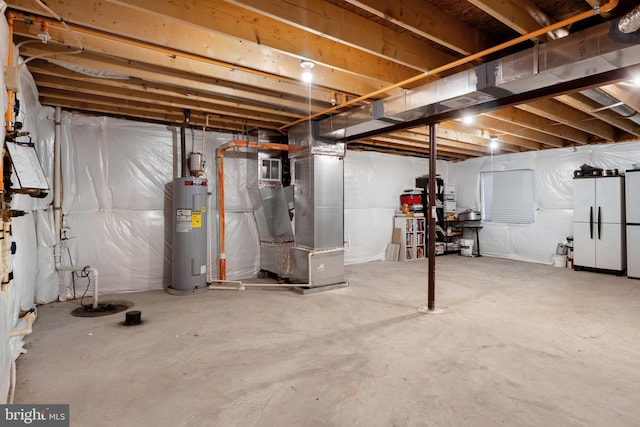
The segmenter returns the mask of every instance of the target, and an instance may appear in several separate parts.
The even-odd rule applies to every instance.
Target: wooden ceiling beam
[[[491,129],[491,133],[495,132],[495,133],[500,139],[502,134],[508,134],[537,142],[546,145],[558,148],[566,146],[566,141],[559,137],[550,135],[542,132],[499,120],[493,118],[485,115],[475,116],[474,126],[478,126],[484,128]]]
[[[616,135],[615,128],[609,124],[595,120],[590,115],[569,106],[554,99],[545,99],[518,105],[517,108],[578,129],[608,141],[614,141]]]
[[[88,106],[91,105],[95,107],[97,111],[117,111],[138,112],[132,117],[143,117],[147,115],[161,117],[172,114],[182,116],[183,112],[183,108],[169,108],[128,100],[121,100],[104,96],[93,96],[89,99],[82,94],[44,88],[40,94],[41,103],[44,105],[63,106],[67,106],[71,103],[76,103],[78,109],[89,110]],[[212,119],[221,120],[228,123],[243,126],[253,127],[276,130],[279,126],[278,123],[252,120],[245,120],[241,118],[220,114],[207,114],[206,112],[195,110],[194,112],[203,117],[209,115]],[[50,104],[51,100],[57,100],[61,103],[54,104]]]
[[[471,144],[463,143],[440,136],[442,135],[437,130],[437,143],[439,147],[446,147],[446,149],[459,149],[469,153],[474,153],[474,156],[480,156],[490,153],[489,149],[484,147]],[[429,144],[428,138],[428,134],[425,135],[414,132],[404,131],[390,134],[385,136],[410,143],[415,143],[427,145]]]
[[[143,97],[156,95],[166,97],[173,97],[189,101],[213,103],[219,106],[241,109],[248,109],[255,112],[266,113],[275,113],[286,118],[290,121],[301,117],[301,115],[293,113],[282,108],[267,108],[248,102],[240,103],[227,98],[185,88],[166,85],[155,82],[150,82],[135,78],[124,80],[93,77],[75,72],[51,63],[47,63],[42,60],[35,60],[30,62],[28,67],[39,85],[47,78],[61,79],[70,85],[87,83],[101,85],[105,87],[122,89],[132,91],[141,91]]]
[[[603,110],[599,111],[603,106],[600,104],[578,93],[579,94],[557,96],[556,99],[591,116],[599,121],[610,125],[615,128],[616,127],[635,136],[640,136],[640,126],[622,117],[611,111]],[[619,140],[623,135],[616,135],[613,140],[614,142]]]
[[[216,94],[220,96],[228,96],[228,100],[251,101],[264,107],[285,108],[298,114],[304,114],[308,112],[308,102],[303,99],[288,97],[282,94],[256,89],[250,89],[245,86],[233,84],[203,75],[193,74],[178,70],[168,70],[148,64],[134,62],[83,52],[82,55],[66,55],[62,53],[49,58],[57,59],[66,63],[91,69],[125,75],[151,82],[159,82],[166,85],[181,86],[191,89]],[[48,49],[43,49],[36,45],[28,45],[23,47],[27,57],[51,51]]]
[[[408,33],[401,33],[380,25],[366,18],[322,0],[306,0],[302,2],[292,2],[288,0],[225,0],[240,7],[289,25],[378,56],[414,69],[419,72],[427,70],[453,61],[457,58],[433,47],[431,44]]]
[[[491,154],[490,142],[485,138],[478,137],[453,130],[448,128],[441,123],[437,127],[437,141],[452,147],[466,149],[478,152],[478,155],[482,155]],[[409,138],[426,143],[428,143],[428,131],[426,125],[421,127],[413,128],[406,131],[395,133],[392,135],[404,135]],[[517,152],[522,151],[518,148],[507,144],[503,144],[499,151],[510,152]]]
[[[52,89],[69,92],[76,92],[89,95],[116,97],[122,100],[128,100],[144,102],[150,105],[182,109],[190,109],[212,114],[220,114],[252,120],[272,121],[279,123],[286,123],[290,120],[277,114],[260,112],[245,108],[239,108],[221,105],[210,102],[192,99],[188,97],[152,94],[140,88],[132,90],[86,82],[76,81],[48,76],[43,76],[35,74],[40,90],[47,89]]]
[[[590,135],[583,131],[556,122],[526,111],[512,107],[491,111],[483,114],[493,118],[535,130],[538,130],[547,134],[571,141],[583,145],[588,144],[590,140]]]
[[[464,135],[477,143],[489,144],[488,139],[491,133],[485,129],[475,128],[463,125],[455,121],[446,121],[448,122],[443,122],[438,125],[438,130],[446,130],[450,132],[454,132],[460,135]],[[501,145],[500,149],[504,151],[519,152],[523,149],[530,150],[538,150],[542,148],[542,144],[541,143],[510,135],[501,135]]]
[[[364,140],[350,142],[347,147],[349,150],[358,151],[373,151],[387,154],[407,156],[415,156],[421,154],[428,158],[429,149],[420,147],[405,147],[399,144],[388,142],[378,141],[370,139],[366,139]],[[440,153],[438,153],[440,159],[455,160],[463,160],[471,156],[454,155],[444,156]]]
[[[74,113],[79,113],[89,116],[103,115],[119,117],[128,120],[135,119],[155,123],[162,123],[174,126],[180,126],[184,119],[183,113],[166,112],[163,114],[153,114],[136,109],[132,109],[116,106],[109,106],[94,104],[87,102],[78,102],[65,99],[44,97],[40,99],[43,105],[58,106]],[[240,133],[245,129],[242,124],[230,123],[215,117],[209,117],[208,129],[214,129],[223,131],[236,132]],[[190,122],[190,126],[199,128],[204,126],[206,122],[205,117],[196,112],[191,118]]]
[[[149,50],[137,46],[120,43],[90,35],[80,34],[79,37],[83,44],[85,51],[76,58],[83,58],[89,53],[95,53],[123,59],[134,58],[136,60],[128,60],[128,65],[132,67],[147,68],[152,66],[156,69],[163,68],[166,73],[187,71],[194,74],[214,79],[222,85],[226,82],[237,85],[243,85],[253,89],[267,90],[288,94],[301,100],[307,100],[309,95],[308,85],[295,82],[279,81],[239,70],[233,72],[223,67],[178,56],[170,56],[163,53]],[[51,42],[46,45],[27,45],[23,47],[23,52],[35,52],[42,53],[54,51],[62,47]],[[311,99],[324,101],[328,106],[330,98],[330,91],[312,88]],[[36,37],[30,33],[33,29],[19,21],[15,26],[15,34]],[[64,40],[65,32],[56,28],[49,31],[53,40]]]
[[[632,86],[628,84],[624,84],[624,86],[620,84],[615,84],[613,85],[607,85],[600,88],[602,90],[606,93],[615,98],[640,114],[640,88],[637,86]]]
[[[116,4],[98,0],[84,0],[81,8],[74,0],[58,0],[55,5],[51,5],[67,22],[153,44],[218,60],[228,64],[227,69],[243,67],[292,79],[301,79],[300,57],[289,53],[285,50],[273,50],[260,43],[251,42],[200,26],[196,26],[162,15],[128,7],[124,4]],[[314,71],[315,83],[339,90],[361,95],[384,87],[390,83],[412,76],[416,72],[404,66],[387,61],[373,65],[381,59],[370,55],[364,55],[360,59],[367,62],[370,67],[349,63],[340,68],[318,62]],[[11,7],[29,13],[44,14],[33,0],[11,0]],[[375,78],[369,74],[373,71],[378,74]],[[344,58],[340,60],[346,62],[350,58]],[[359,68],[364,72],[358,75]]]
[[[345,71],[389,83],[394,83],[415,75],[415,70],[369,53],[277,21],[273,19],[224,2],[223,0],[212,0],[205,2],[196,2],[187,0],[163,1],[135,0],[107,0],[107,3],[116,4],[165,18],[169,18],[210,31],[230,36],[242,43],[251,43],[291,55],[299,59],[309,59],[328,68],[328,72]],[[357,91],[354,88],[353,92],[368,93],[368,91]]]
[[[531,1],[527,0],[466,0],[520,34],[526,34],[547,26],[554,22],[551,18]],[[557,38],[553,34],[550,38]]]
[[[348,3],[386,20],[405,29],[463,55],[469,55],[491,47],[494,43],[490,42],[489,38],[475,28],[444,10],[423,0],[404,0],[400,2],[390,2],[386,0],[346,0]]]
[[[384,135],[386,136],[372,137],[371,140],[387,142],[393,143],[400,144],[407,147],[418,148],[427,148],[428,150],[429,145],[428,143],[412,141],[413,140],[407,140],[403,138],[394,137],[393,135]],[[467,156],[476,157],[478,156],[478,152],[473,150],[469,150],[452,147],[437,141],[437,146],[438,152],[442,151],[443,153],[463,155]]]
[[[404,143],[396,141],[392,139],[381,137],[371,138],[357,141],[355,142],[377,147],[386,147],[404,150],[407,150],[429,154],[429,147],[420,144],[416,145],[414,144],[408,145]],[[444,149],[438,149],[437,155],[440,157],[447,157],[462,160],[470,158],[474,156]]]

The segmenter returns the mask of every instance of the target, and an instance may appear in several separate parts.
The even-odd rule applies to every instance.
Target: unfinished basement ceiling
[[[20,45],[20,54],[25,58],[43,55],[27,64],[37,83],[41,103],[83,113],[114,116],[178,125],[184,121],[184,109],[191,110],[191,126],[202,127],[207,120],[212,129],[241,132],[258,128],[277,134],[288,124],[329,107],[378,90],[479,51],[606,3],[602,0],[539,0],[500,1],[488,0],[405,1],[371,0],[324,1],[256,0],[166,1],[148,0],[49,0],[45,3],[71,27],[73,35],[54,19],[43,29],[40,18],[52,15],[34,0],[8,0],[9,11],[19,12],[14,22],[14,42],[36,41]],[[444,121],[438,127],[438,157],[449,159],[463,159],[490,154],[490,135],[498,136],[499,146],[493,153],[509,153],[590,144],[639,140],[640,87],[632,84],[633,74],[613,77],[595,90],[573,90],[561,95],[497,109],[477,116],[474,123],[466,126],[459,119]],[[423,126],[348,142],[349,148],[428,155],[428,129]],[[621,0],[613,12],[573,26],[580,27],[621,16],[639,5],[637,1]],[[314,61],[312,86],[302,82],[302,59]],[[481,63],[476,62],[415,83],[423,84]],[[529,42],[491,56],[496,58],[534,45]],[[372,97],[369,101],[399,94],[403,88],[396,88]],[[570,28],[549,33],[541,42],[565,36]],[[45,29],[52,38],[47,44],[39,42],[38,35]],[[80,41],[84,51],[72,55]]]

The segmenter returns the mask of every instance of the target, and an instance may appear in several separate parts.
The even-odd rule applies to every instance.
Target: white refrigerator
[[[624,176],[615,176],[591,177],[578,177],[573,180],[574,188],[573,234],[574,240],[574,267],[577,271],[583,268],[595,269],[623,274],[626,267],[625,242]]]
[[[627,251],[627,276],[634,278],[640,278],[640,169],[626,170],[626,229]]]

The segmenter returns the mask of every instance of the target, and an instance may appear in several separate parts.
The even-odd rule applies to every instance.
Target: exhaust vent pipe
[[[629,34],[634,32],[640,29],[640,4],[633,9],[633,10],[629,12],[620,19],[618,23],[618,28],[622,33]]]
[[[585,96],[603,106],[603,109],[607,109],[615,112],[621,116],[639,125],[640,125],[640,114],[630,107],[620,102],[616,99],[598,89],[591,89],[580,92]]]

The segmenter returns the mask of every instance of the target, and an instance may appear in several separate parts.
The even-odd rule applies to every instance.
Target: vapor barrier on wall
[[[555,149],[478,158],[452,164],[450,168],[451,181],[456,184],[459,210],[468,208],[481,209],[480,176],[481,172],[532,169],[534,174],[535,208],[535,219],[533,224],[507,224],[484,222],[480,232],[481,254],[491,256],[540,263],[551,263],[557,244],[572,235],[573,203],[573,172],[584,164],[609,169],[617,169],[622,173],[634,163],[640,163],[640,142],[594,145],[571,148]]]
[[[37,241],[47,241],[47,233],[42,230],[38,234],[37,219],[48,207],[51,201],[51,196],[41,199],[34,199],[25,195],[14,195],[11,204],[11,209],[26,211],[24,216],[12,218],[12,240],[15,244],[15,255],[9,257],[9,268],[13,273],[13,279],[7,284],[6,292],[0,293],[0,401],[7,400],[10,383],[11,364],[23,350],[23,336],[8,338],[9,332],[23,329],[27,326],[24,319],[18,320],[19,310],[30,310],[38,299],[40,258]],[[37,89],[34,81],[26,67],[21,67],[19,73],[19,89],[16,95],[21,107],[14,121],[23,123],[22,129],[29,132],[43,167],[47,179],[51,179],[53,129],[52,124],[41,120]],[[9,40],[7,23],[3,13],[0,22],[0,57],[3,65],[7,64]],[[0,72],[0,85],[3,89],[0,93],[0,108],[5,112],[8,102],[4,81],[4,75]],[[13,64],[19,64],[21,60],[14,50]],[[4,12],[5,2],[0,2],[0,10]],[[42,302],[53,300],[46,297]],[[17,177],[11,176],[14,183]]]
[[[158,125],[124,121],[105,117],[93,118],[64,113],[62,119],[64,211],[67,243],[75,266],[90,265],[100,270],[101,292],[108,293],[158,289],[169,284],[171,264],[171,233],[165,222],[170,221],[171,179],[177,173],[179,140],[175,128]],[[414,188],[416,177],[428,172],[428,163],[426,159],[350,151],[345,158],[345,237],[348,241],[345,263],[355,263],[383,259],[386,245],[391,239],[394,212],[399,206],[399,196],[405,188]],[[230,151],[225,154],[225,203],[227,274],[230,279],[256,277],[260,267],[259,238],[247,187],[255,178],[257,167],[255,152]],[[233,138],[230,134],[207,132],[205,146],[206,170],[212,195],[208,209],[212,240],[213,260],[217,258],[217,205],[215,197],[215,148]],[[198,130],[188,130],[187,151],[200,151],[202,133]],[[217,262],[212,262],[210,277],[217,278]],[[448,162],[441,162],[442,172],[446,173]]]
[[[393,230],[393,220],[395,212],[400,208],[400,196],[405,189],[415,188],[415,178],[429,173],[428,159],[393,155],[371,152],[348,151],[345,160],[345,237],[348,243],[346,244],[345,263],[352,264],[384,259],[387,244],[391,242]],[[447,181],[450,162],[437,161],[437,174]]]
[[[63,113],[62,124],[63,197],[64,231],[69,239],[66,243],[75,266],[91,265],[99,270],[101,292],[107,293],[137,291],[166,287],[170,282],[171,256],[171,220],[172,180],[179,172],[179,129],[162,125],[133,122],[104,117],[88,117]],[[246,195],[246,186],[248,162],[246,153],[229,153],[225,158],[225,195],[227,240],[228,276],[234,278],[252,277],[257,273],[259,257],[257,234],[250,201]],[[212,225],[211,242],[213,260],[217,255],[217,221],[215,148],[234,138],[230,133],[205,132],[206,173],[210,195],[208,206],[208,223]],[[201,152],[202,131],[189,129],[187,133],[187,151]],[[215,278],[217,274],[217,262],[212,262],[209,275]]]

